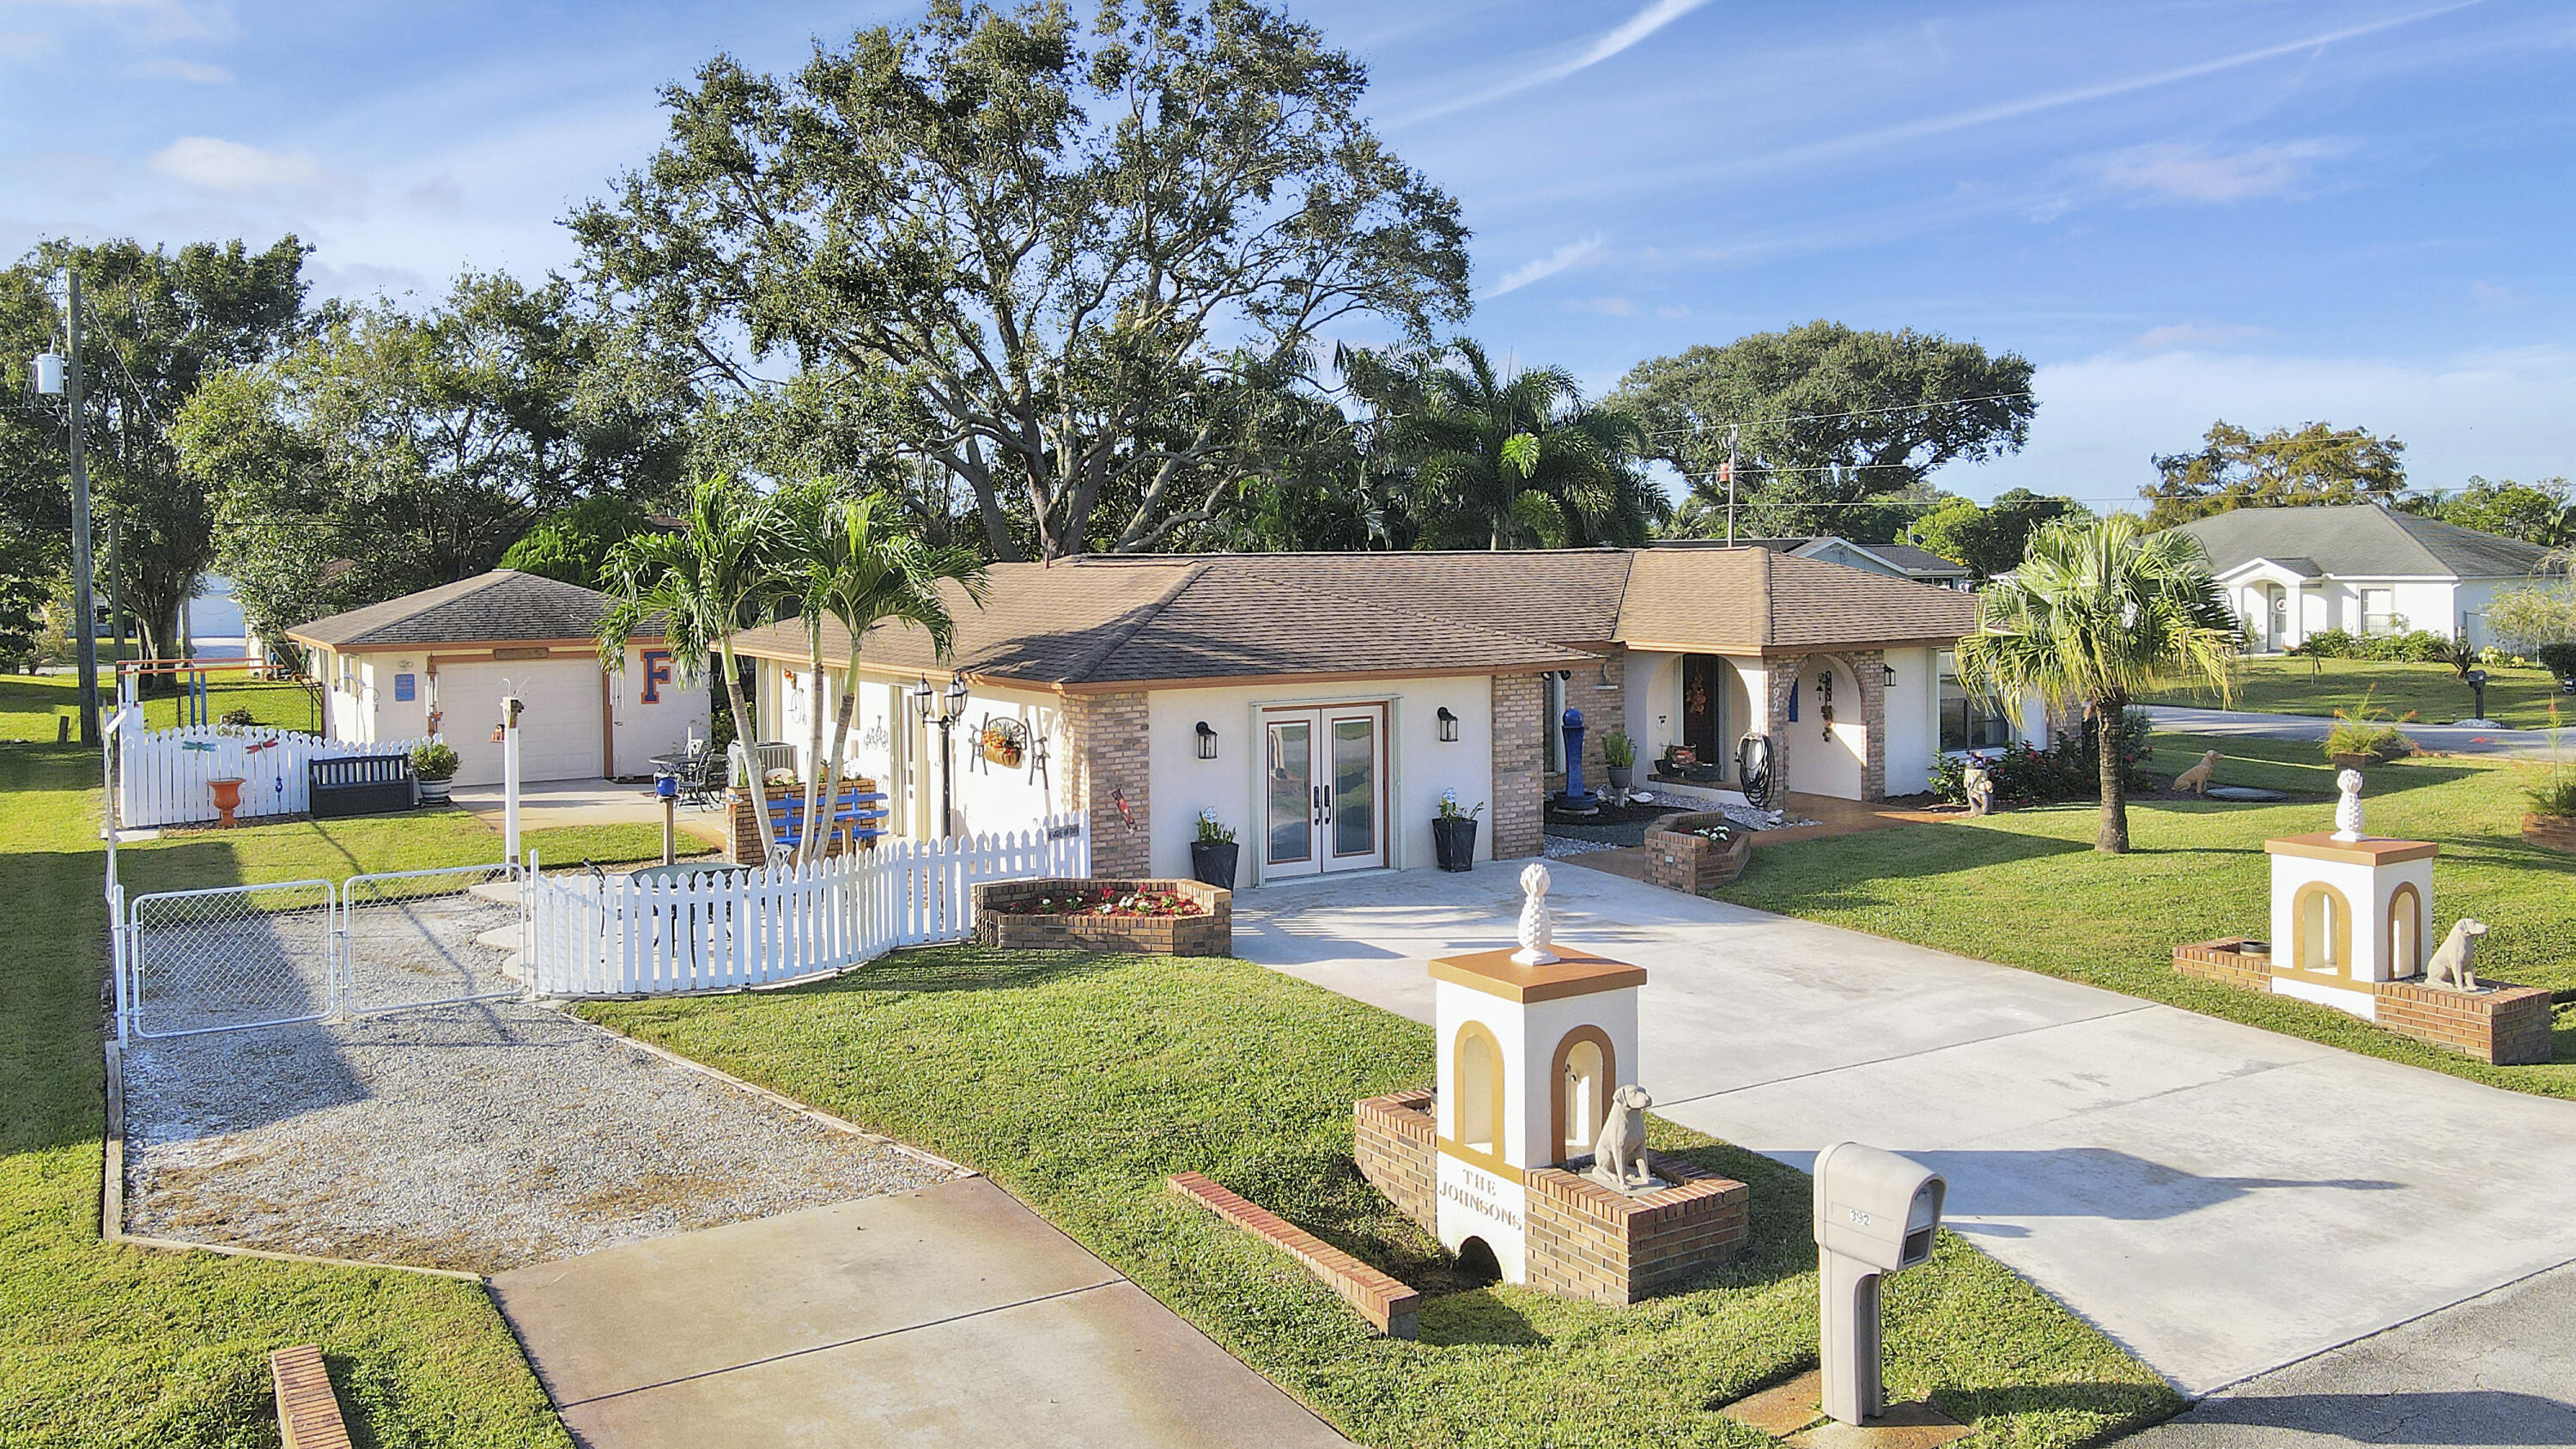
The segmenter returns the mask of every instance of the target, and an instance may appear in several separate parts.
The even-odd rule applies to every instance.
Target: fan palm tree
[[[1345,375],[1378,415],[1376,445],[1409,475],[1405,500],[1418,528],[1416,546],[1502,549],[1640,543],[1664,510],[1663,499],[1641,476],[1635,463],[1644,441],[1639,426],[1627,413],[1586,406],[1570,373],[1561,368],[1537,368],[1504,379],[1478,344],[1461,338],[1442,353],[1346,354]]]
[[[778,595],[779,510],[775,500],[743,490],[728,477],[703,479],[694,489],[684,533],[646,533],[622,540],[612,549],[604,569],[613,600],[600,628],[599,647],[604,668],[622,670],[628,638],[659,617],[679,683],[695,685],[711,656],[719,657],[737,742],[747,753],[755,737],[733,646],[733,633],[756,622]],[[755,757],[746,757],[756,820],[770,822],[765,785]]]
[[[921,628],[941,658],[949,653],[956,629],[945,584],[980,608],[986,596],[986,564],[974,551],[959,547],[934,545],[904,526],[901,502],[876,492],[851,499],[827,482],[811,485],[794,496],[787,509],[798,607],[808,626],[818,698],[814,713],[818,746],[808,758],[823,761],[806,783],[803,857],[818,860],[831,831],[818,825],[824,790],[836,801],[856,697],[861,652],[868,632],[881,622],[896,622]],[[821,646],[822,622],[829,618],[845,631],[849,649],[827,748],[823,746],[819,690],[826,675]]]
[[[2101,808],[2096,850],[2123,854],[2129,847],[2121,725],[2129,701],[2161,678],[2211,686],[2226,703],[2242,636],[2196,540],[2179,532],[2148,533],[2134,516],[2116,515],[2099,521],[2051,523],[2032,537],[2020,566],[1980,594],[1978,630],[1958,641],[1955,660],[1962,686],[2004,703],[2039,694],[2054,710],[2089,705],[2099,747]]]

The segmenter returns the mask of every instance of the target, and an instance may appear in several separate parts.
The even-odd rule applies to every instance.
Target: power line
[[[1677,436],[1696,433],[1719,427],[1760,425],[1764,423],[1818,421],[1901,412],[1918,412],[1941,408],[1965,406],[1982,402],[2036,397],[2031,389],[1954,399],[1819,414],[1811,413],[1784,414],[1761,418],[1709,420],[1686,427],[1651,431],[1645,435],[1651,437]]]

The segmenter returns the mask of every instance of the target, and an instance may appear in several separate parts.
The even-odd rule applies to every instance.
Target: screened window
[[[2393,634],[2399,630],[2394,608],[2394,590],[2390,588],[2365,588],[2360,591],[2362,615],[2362,633],[2373,636]]]
[[[1940,749],[1949,752],[1995,748],[2010,744],[2014,737],[2011,721],[1995,705],[1964,690],[1954,675],[1944,673],[1940,682]]]

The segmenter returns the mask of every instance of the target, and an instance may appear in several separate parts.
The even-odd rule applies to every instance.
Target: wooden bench
[[[320,1351],[317,1345],[306,1344],[277,1349],[270,1355],[275,1396],[283,1449],[350,1449],[350,1439]]]
[[[401,754],[336,757],[308,761],[308,811],[314,818],[331,818],[407,810],[415,805],[415,787],[409,757]]]

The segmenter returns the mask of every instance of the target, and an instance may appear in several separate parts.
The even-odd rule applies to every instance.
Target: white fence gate
[[[972,933],[972,886],[984,881],[1089,875],[1088,819],[1079,813],[1045,819],[1034,829],[923,843],[899,840],[821,862],[732,871],[707,871],[676,881],[638,880],[592,873],[545,874],[531,851],[525,898],[529,915],[527,975],[534,992],[551,997],[694,991],[771,984],[847,969],[899,947],[965,939]]]
[[[119,828],[144,828],[217,819],[211,781],[222,777],[242,780],[237,818],[303,813],[309,806],[306,764],[311,760],[364,755],[405,754],[427,738],[367,743],[327,740],[309,734],[258,727],[205,726],[162,730],[143,729],[140,709],[128,709],[111,721],[116,777],[113,799]]]

